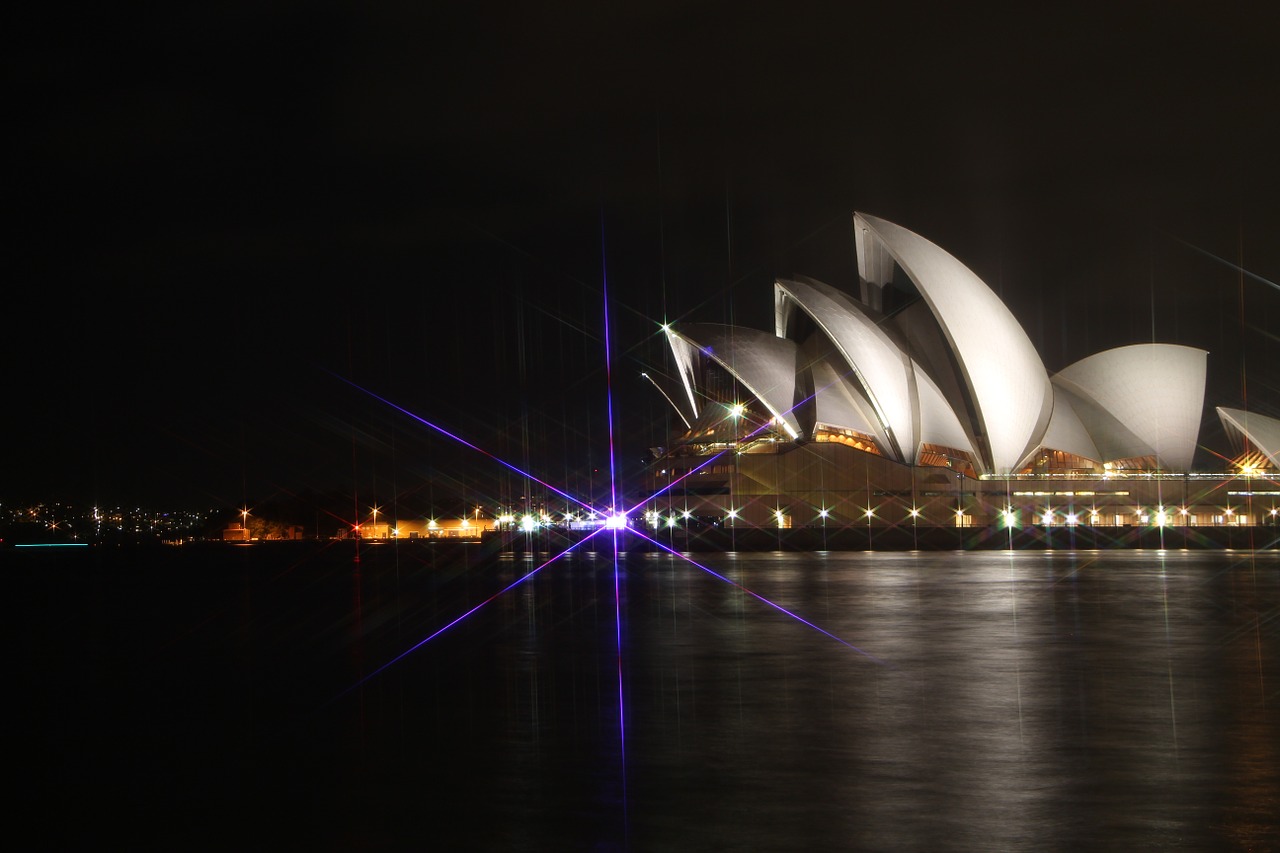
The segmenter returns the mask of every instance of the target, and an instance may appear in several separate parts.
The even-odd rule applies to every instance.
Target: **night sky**
[[[357,502],[424,509],[445,494],[492,498],[501,469],[358,389],[367,389],[577,493],[601,492],[609,465],[602,286],[608,280],[617,465],[632,472],[649,447],[665,443],[669,414],[639,373],[665,367],[662,320],[725,322],[772,329],[772,279],[800,272],[842,287],[856,284],[849,218],[858,209],[904,225],[954,253],[1005,298],[1053,371],[1103,348],[1157,339],[1210,349],[1208,402],[1280,416],[1280,16],[1266,4],[1136,3],[983,12],[977,5],[847,4],[839,15],[777,3],[505,4],[252,2],[31,10],[7,27],[9,225],[3,311],[3,448],[0,501],[63,500],[222,508],[289,494],[349,492]],[[1215,418],[1205,420],[1200,466],[1227,449]]]

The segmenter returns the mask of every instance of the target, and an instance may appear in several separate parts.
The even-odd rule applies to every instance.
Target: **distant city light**
[[[626,514],[613,514],[606,517],[605,524],[605,528],[613,530],[626,529],[628,520]]]
[[[47,548],[70,547],[88,547],[87,543],[34,543],[30,544],[15,544],[14,547],[19,548]]]

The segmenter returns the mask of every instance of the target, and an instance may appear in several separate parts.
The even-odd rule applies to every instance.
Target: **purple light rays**
[[[852,644],[835,634],[823,628],[743,585],[697,562],[688,556],[637,530],[632,530],[633,534],[669,553],[679,557],[700,570],[740,590],[789,617],[836,641],[879,665],[895,669],[894,665]]]
[[[493,454],[413,412],[341,376],[332,374],[337,378],[358,390],[445,436],[461,444],[482,454],[506,468],[543,486],[569,501],[589,511],[593,511],[591,505],[579,499]]]
[[[356,689],[545,568],[596,537],[604,528],[599,528],[578,542],[570,546],[421,640],[359,680],[340,695]],[[506,468],[539,484],[584,509],[594,510],[590,504],[581,500],[409,410],[345,378],[333,374],[345,383],[439,433],[491,459]],[[627,531],[671,554],[678,556],[702,571],[746,593],[787,616],[836,641],[879,665],[894,666],[746,587],[722,575],[639,531],[628,527]],[[615,635],[617,647],[617,663],[620,747],[623,770],[623,800],[625,809],[626,791],[625,707],[622,634],[620,549],[617,529],[612,529],[615,606]],[[617,514],[617,486],[611,368],[611,347],[607,266],[603,259],[604,229],[602,217],[601,228],[604,332],[609,436],[611,514]],[[681,477],[668,483],[660,490],[626,511],[627,516],[654,498],[669,491],[676,485],[730,451],[726,450],[710,457]],[[750,439],[767,428],[769,423],[763,423],[745,437]],[[793,409],[806,402],[801,400]]]
[[[434,631],[360,679],[336,698],[340,698],[357,689],[510,591],[606,530],[612,534],[619,745],[623,838],[629,838],[629,821],[624,662],[619,529],[611,524],[599,528]],[[611,330],[603,211],[601,217],[602,282],[607,413],[609,441],[610,521],[618,516],[618,494],[611,364]],[[593,512],[592,506],[432,422],[343,377],[337,376],[349,385],[448,438],[481,454],[575,504]],[[897,668],[763,596],[699,563],[637,530],[626,527],[634,535],[684,560],[713,577],[739,589],[768,606],[843,645],[878,665]],[[723,452],[714,456],[627,511],[626,516],[720,457]],[[746,437],[751,438],[768,427],[764,422]]]
[[[623,668],[622,629],[618,530],[613,527],[613,566],[615,601],[615,626],[617,650],[618,712],[624,832],[625,838],[628,812],[627,791],[625,706]],[[609,298],[603,210],[601,220],[601,263],[607,403],[607,415],[609,438],[610,502],[610,518],[617,516],[617,493],[611,365],[611,328],[609,312]]]
[[[356,689],[496,599],[535,575],[547,566],[557,561],[594,538],[605,528],[599,528],[531,571],[432,633],[356,682],[338,695],[343,696]],[[594,511],[591,505],[555,487],[541,479],[405,408],[343,377],[333,374],[338,378],[352,387],[445,436],[467,447],[476,451],[518,474],[542,485],[573,503],[589,511]],[[620,608],[618,596],[618,577],[616,531],[614,532],[615,611],[620,620]],[[621,624],[619,620],[617,629],[619,654],[619,689],[621,697]],[[611,488],[616,496],[612,466],[612,406],[610,401]]]
[[[614,426],[611,369],[611,340],[607,267],[604,249],[605,241],[603,217],[602,213],[601,222],[602,279],[604,335],[607,416],[609,440],[610,502],[610,514],[617,513],[617,483],[615,457]]]
[[[356,682],[341,693],[338,698],[356,689],[478,611],[490,603],[531,578],[543,569],[564,557],[599,534],[605,528],[599,528],[578,542],[565,549],[522,576],[433,632]]]
[[[624,686],[620,578],[618,537],[620,532],[613,528],[613,564],[615,603],[615,626],[617,650],[616,660],[618,689],[618,716],[622,795],[621,799],[622,805],[624,829],[624,838],[628,833],[627,765],[626,742],[626,720]]]
[[[626,511],[628,515],[635,511],[648,502],[671,491],[674,487],[714,462],[722,456],[730,452],[727,448],[707,458],[681,476],[669,482],[642,501]],[[820,391],[831,385],[829,384],[794,404],[794,405],[783,414],[789,413],[815,398]],[[769,422],[765,422],[738,441],[750,440],[769,426]]]
[[[626,511],[627,516],[637,510],[646,503],[670,491],[681,482],[697,473],[724,455],[732,451],[725,449],[709,457],[688,471],[683,475],[671,481],[648,497]],[[744,438],[748,441],[768,426],[766,422]]]

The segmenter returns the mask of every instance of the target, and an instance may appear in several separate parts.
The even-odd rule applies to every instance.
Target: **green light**
[[[14,547],[23,548],[47,548],[70,547],[88,547],[87,543],[37,543],[33,544],[18,544]]]

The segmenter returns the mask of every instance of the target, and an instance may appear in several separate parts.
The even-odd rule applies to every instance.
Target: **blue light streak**
[[[618,712],[622,791],[622,801],[624,832],[624,838],[627,834],[628,810],[627,791],[626,737],[626,721],[623,672],[622,622],[621,609],[619,554],[618,541],[619,531],[615,529],[612,533],[613,539],[613,563],[615,602],[615,624],[617,651]]]
[[[789,617],[832,639],[874,662],[882,666],[897,669],[894,665],[852,644],[838,636],[737,582],[695,561],[687,555],[677,551],[637,530],[632,530],[633,533],[650,543],[673,555],[678,556],[697,568],[726,583],[740,590]]]
[[[490,603],[531,578],[543,569],[562,558],[580,546],[591,540],[604,529],[600,528],[519,578],[419,641],[346,689],[335,698],[339,698],[362,686],[367,682],[478,611]]]
[[[337,699],[358,688],[547,567],[593,539],[601,532],[608,529],[612,535],[613,558],[618,716],[624,838],[629,835],[628,824],[625,691],[619,529],[616,525],[601,527],[436,630],[349,687]],[[605,234],[603,212],[601,222],[602,278],[608,431],[609,435],[610,518],[619,516],[611,361],[611,337],[607,272],[607,262],[604,257]],[[738,589],[781,613],[854,651],[876,664],[896,669],[893,665],[873,655],[780,605],[637,530],[624,527],[642,539],[684,560],[710,575]],[[546,488],[576,505],[593,512],[591,505],[544,481],[434,423],[339,375],[333,374],[345,383],[439,433],[493,460],[504,467]],[[724,450],[708,458],[625,512],[625,517],[731,451]],[[764,422],[738,442],[749,441],[768,428],[770,423]],[[817,396],[817,392],[794,405],[788,412]]]
[[[595,511],[589,503],[584,502],[522,469],[464,439],[411,411],[402,407],[379,395],[337,374],[331,374],[341,381],[447,437],[493,460],[504,467],[549,489],[558,495],[589,511]]]
[[[625,701],[624,693],[619,554],[618,542],[619,527],[615,524],[609,526],[612,532],[615,605],[615,625],[617,650],[618,711],[622,791],[624,838],[627,834],[628,802],[627,795]],[[602,211],[601,221],[602,279],[607,414],[609,437],[610,511],[612,519],[617,517],[617,482],[615,456],[614,423],[611,366],[611,343],[607,265],[605,246],[604,217]]]
[[[607,418],[609,437],[609,461],[611,498],[610,503],[610,512],[617,512],[617,485],[615,455],[613,401],[612,395],[609,302],[607,271],[604,249],[605,241],[603,217],[602,213],[601,222],[602,278],[604,334]]]

